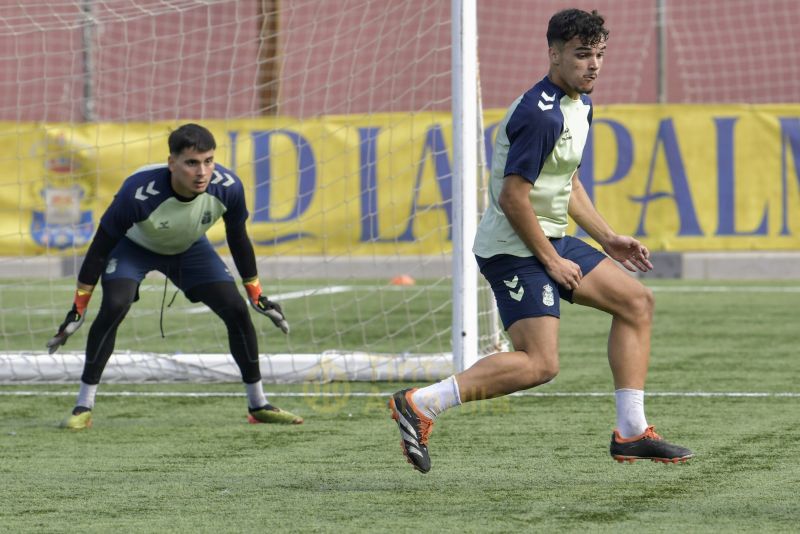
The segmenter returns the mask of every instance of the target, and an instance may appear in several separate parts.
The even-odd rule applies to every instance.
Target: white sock
[[[93,409],[95,402],[95,398],[98,384],[91,385],[84,383],[81,380],[79,392],[76,402],[76,406],[80,406]]]
[[[267,399],[263,391],[262,381],[260,380],[251,384],[245,383],[246,392],[248,399],[248,406],[252,409],[260,408],[268,403]]]
[[[423,388],[419,389],[412,394],[412,399],[417,408],[428,418],[434,419],[445,410],[461,404],[460,396],[455,376],[451,376],[446,379]]]
[[[616,409],[617,429],[621,437],[628,438],[640,435],[645,431],[648,425],[645,417],[644,408],[644,391],[632,389],[617,389],[615,393]]]

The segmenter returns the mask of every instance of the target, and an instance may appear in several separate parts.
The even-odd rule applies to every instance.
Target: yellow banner
[[[673,106],[615,106],[596,109],[592,138],[581,166],[582,181],[588,186],[595,204],[618,232],[637,236],[654,250],[683,251],[716,250],[788,250],[800,248],[800,106]]]
[[[251,217],[249,229],[258,254],[323,255],[441,254],[451,251],[452,125],[446,113],[396,113],[359,116],[332,116],[303,121],[285,118],[203,122],[217,138],[216,161],[234,170],[245,183]],[[579,174],[598,209],[618,232],[637,236],[655,251],[800,249],[800,106],[598,106]],[[177,123],[73,124],[0,123],[0,143],[6,158],[0,198],[0,255],[71,254],[88,246],[100,217],[125,178],[143,164],[167,162],[167,134]],[[491,161],[492,143],[503,109],[485,112],[487,161]],[[224,247],[224,230],[219,224],[210,233],[211,240]]]

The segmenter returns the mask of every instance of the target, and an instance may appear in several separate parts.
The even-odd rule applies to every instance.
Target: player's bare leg
[[[614,380],[615,388],[644,389],[649,365],[651,332],[654,308],[654,298],[651,290],[619,268],[610,260],[604,260],[583,279],[580,286],[574,293],[575,303],[592,307],[606,312],[612,315],[612,322],[608,340],[608,358]]]
[[[651,291],[607,259],[603,261],[585,277],[574,294],[575,302],[605,311],[613,316],[608,342],[608,358],[614,380],[617,412],[617,426],[612,435],[610,454],[620,462],[644,459],[669,463],[684,462],[694,456],[690,450],[664,441],[647,422],[644,413],[644,390],[650,358],[650,341],[654,308],[654,299]]]
[[[396,421],[401,435],[401,446],[406,459],[419,471],[426,474],[431,467],[427,444],[436,417],[444,410],[464,402],[492,398],[535,386],[550,380],[558,373],[558,319],[550,316],[519,320],[512,325],[508,332],[516,351],[495,354],[480,360],[468,370],[420,390],[406,389],[396,392],[388,402],[392,418]]]
[[[479,360],[470,368],[456,375],[461,401],[465,402],[492,398],[531,388],[552,380],[559,372],[558,345],[558,335],[559,319],[551,316],[543,316],[518,320],[509,327],[508,334],[515,351],[494,354]]]

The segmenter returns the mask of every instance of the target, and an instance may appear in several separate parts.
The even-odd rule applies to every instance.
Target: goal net
[[[255,246],[260,277],[269,297],[283,304],[292,332],[285,337],[269,322],[255,315],[264,381],[375,380],[433,380],[452,374],[452,222],[451,15],[449,2],[362,0],[261,0],[252,2],[193,0],[21,0],[0,5],[0,139],[5,165],[0,215],[0,382],[77,381],[81,373],[86,336],[102,297],[99,284],[83,327],[52,356],[43,349],[71,305],[76,275],[101,215],[126,176],[145,164],[166,162],[168,132],[184,122],[199,122],[210,128],[217,140],[216,160],[237,173],[245,184],[250,214],[249,232]],[[118,330],[115,352],[102,379],[128,382],[174,380],[239,381],[238,371],[228,351],[225,327],[207,307],[191,303],[157,272],[141,283],[140,297]],[[482,288],[481,346],[487,349],[501,340],[492,312],[492,296]],[[235,275],[220,222],[208,235]]]

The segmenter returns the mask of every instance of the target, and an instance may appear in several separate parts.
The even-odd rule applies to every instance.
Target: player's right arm
[[[64,320],[59,327],[55,335],[48,341],[46,345],[50,354],[54,353],[60,346],[64,345],[69,337],[77,331],[84,322],[86,311],[94,289],[101,274],[110,253],[119,240],[113,237],[100,226],[97,231],[88,250],[79,273],[72,307],[67,313]]]
[[[136,206],[130,206],[134,195],[130,190],[131,186],[127,181],[120,190],[102,217],[96,233],[87,251],[78,276],[72,307],[67,313],[64,320],[60,325],[55,335],[46,343],[49,353],[53,353],[66,343],[67,339],[79,329],[84,322],[86,311],[94,289],[102,273],[111,252],[134,221],[138,214]]]
[[[530,202],[529,197],[533,184],[522,176],[514,174],[510,174],[505,177],[498,201],[500,207],[517,234],[527,247],[544,266],[550,276],[559,284],[571,289],[577,288],[582,277],[580,267],[575,263],[560,256],[552,245],[542,229],[535,212]]]

